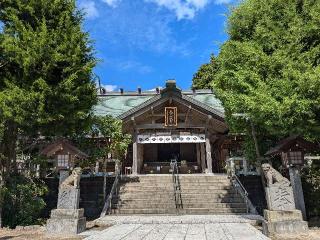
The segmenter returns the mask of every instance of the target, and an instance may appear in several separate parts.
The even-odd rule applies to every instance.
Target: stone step
[[[180,187],[182,191],[198,190],[198,192],[200,191],[204,192],[208,191],[231,190],[235,189],[231,186],[199,186],[195,185],[193,186],[182,186]],[[119,188],[121,189],[119,190],[134,191],[138,190],[151,191],[173,191],[173,186],[161,186],[163,187],[157,186],[123,186]]]
[[[127,215],[132,214],[177,214],[175,213],[184,214],[245,214],[247,211],[247,209],[232,209],[228,208],[222,209],[223,208],[215,209],[198,208],[178,209],[174,208],[170,209],[160,209],[156,208],[154,209],[115,209],[114,213],[119,214],[123,214]]]
[[[230,183],[230,179],[217,179],[211,178],[213,179],[191,179],[193,178],[187,179],[189,178],[183,178],[179,177],[179,181],[183,183]],[[140,179],[136,181],[124,180],[121,181],[122,184],[122,182],[125,183],[172,183],[173,181],[173,179],[171,178],[169,179]]]
[[[179,180],[185,182],[220,182],[229,181],[230,183],[230,179],[226,176],[201,176],[183,175],[179,175]],[[124,177],[121,182],[172,182],[172,176],[162,176],[156,175],[158,176],[148,176],[128,177]]]
[[[173,182],[167,183],[158,182],[154,183],[146,182],[142,183],[138,183],[134,182],[135,183],[129,182],[131,183],[128,183],[120,185],[121,187],[124,186],[134,186],[132,187],[140,186],[159,187],[166,187],[173,186]],[[206,182],[180,182],[180,185],[183,186],[221,186],[231,186],[233,185],[229,182],[210,183]]]
[[[193,204],[200,203],[198,204],[207,203],[244,203],[244,200],[241,198],[230,198],[226,199],[220,198],[202,199],[198,199],[196,198],[190,199],[182,198],[183,203],[189,204]],[[113,201],[116,202],[123,202],[121,203],[133,202],[137,203],[139,202],[142,204],[153,202],[162,203],[172,203],[170,202],[174,201],[174,197],[168,198],[162,199],[164,198],[154,199],[147,199],[127,198],[123,198],[121,197],[120,199]]]
[[[182,193],[181,195],[182,199],[189,200],[200,200],[206,201],[212,199],[228,199],[232,200],[243,199],[240,195],[236,193],[231,194],[204,194],[200,196],[198,195],[200,194],[189,193],[191,194]],[[151,194],[153,193],[144,194],[142,192],[138,193],[124,193],[117,196],[121,199],[146,199],[150,201],[150,200],[169,199],[173,199],[175,194],[171,193],[172,194],[164,193],[157,193]]]
[[[186,203],[183,202],[183,208],[203,208],[210,209],[231,208],[246,208],[246,205],[243,203],[196,203],[192,204]],[[169,208],[174,208],[175,206],[175,202],[173,201],[170,203],[164,203],[166,204],[160,203],[146,203],[144,204],[132,202],[127,202],[125,203],[121,202],[120,208],[123,209],[147,209],[164,208],[162,209]]]
[[[179,175],[181,190],[183,209],[179,209],[179,214],[241,214],[246,213],[247,209],[244,200],[241,196],[234,188],[226,175],[215,176],[209,175]],[[175,205],[173,184],[171,175],[145,175],[134,177],[127,177],[121,183],[118,198],[111,203],[116,214],[177,214],[177,210]]]
[[[129,193],[146,194],[156,194],[158,193],[167,194],[169,195],[174,193],[172,188],[171,190],[168,189],[145,189],[141,188],[139,189],[129,189],[131,190],[125,189],[120,189],[119,194]],[[180,191],[183,193],[181,194],[193,194],[202,195],[209,192],[208,191],[205,191],[202,189],[184,189]],[[237,192],[235,189],[231,189],[227,190],[220,189],[218,190],[209,190],[209,191],[213,191],[208,193],[213,194],[223,194],[221,195],[230,194],[237,194]]]

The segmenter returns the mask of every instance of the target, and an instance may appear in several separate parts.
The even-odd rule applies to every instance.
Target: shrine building
[[[180,173],[217,173],[224,172],[225,162],[228,156],[228,150],[225,143],[227,139],[228,127],[225,121],[224,108],[211,90],[195,90],[183,91],[176,86],[175,80],[168,80],[164,89],[157,88],[153,91],[143,91],[139,88],[137,92],[126,92],[122,89],[118,92],[107,92],[99,95],[99,102],[95,109],[95,114],[99,116],[110,115],[123,121],[123,132],[132,135],[133,143],[129,146],[126,159],[123,163],[123,170],[127,170],[135,174],[166,174],[170,173],[170,161],[175,158],[178,162]]]

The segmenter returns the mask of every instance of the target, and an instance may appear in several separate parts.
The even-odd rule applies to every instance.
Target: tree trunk
[[[17,141],[18,129],[17,124],[13,121],[10,120],[6,122],[5,127],[3,138],[3,139],[0,146],[1,153],[2,153],[4,157],[3,161],[1,165],[3,175],[2,177],[5,182],[7,178],[10,174],[13,169],[15,173],[16,171],[17,173],[16,158],[16,145]]]
[[[16,145],[17,141],[18,129],[17,125],[14,121],[10,120],[5,123],[5,126],[3,138],[1,143],[0,144],[0,153],[2,154],[0,161],[0,187],[1,189],[6,186],[7,179],[8,179],[12,172],[13,169],[15,173],[17,172],[16,159]],[[0,199],[0,227],[2,227],[2,205],[1,200],[3,200],[4,199]]]

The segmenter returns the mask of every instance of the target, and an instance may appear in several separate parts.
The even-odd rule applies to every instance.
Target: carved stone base
[[[78,209],[79,207],[80,191],[81,190],[76,188],[70,187],[60,187],[59,189],[58,200],[57,209]]]
[[[295,206],[293,194],[292,187],[278,184],[274,184],[265,188],[266,192],[266,197],[268,208],[268,209],[272,210],[281,211],[285,211],[289,210],[290,211],[295,209]]]
[[[78,234],[82,232],[86,229],[86,219],[84,216],[84,209],[77,209],[73,210],[69,209],[56,209],[51,211],[51,217],[47,221],[46,229],[48,234],[59,235],[74,235]]]
[[[262,224],[263,226],[263,233],[268,236],[270,236],[280,234],[296,234],[307,233],[308,231],[308,226],[307,222],[303,221],[301,211],[299,210],[282,211],[278,211],[264,210],[264,217],[265,219]]]

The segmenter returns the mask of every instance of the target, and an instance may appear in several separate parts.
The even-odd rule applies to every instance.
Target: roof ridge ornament
[[[161,94],[163,95],[168,93],[169,92],[177,93],[181,95],[181,89],[179,88],[177,88],[176,84],[176,80],[174,79],[169,79],[167,80],[166,81],[166,86],[165,88],[161,90]]]

